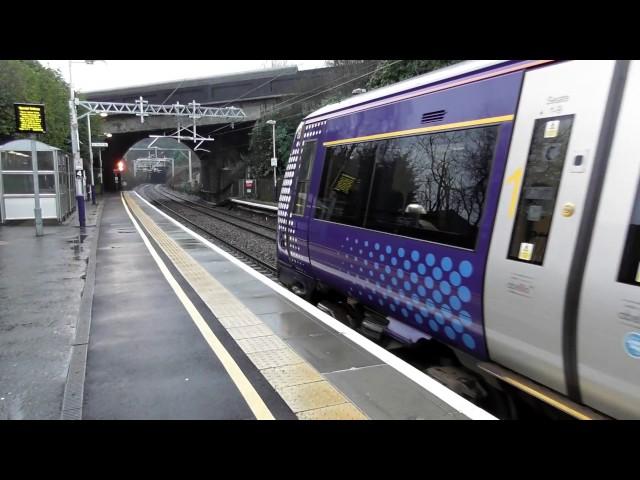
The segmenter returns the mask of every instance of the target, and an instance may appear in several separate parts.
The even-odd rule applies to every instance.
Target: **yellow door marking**
[[[275,419],[265,404],[237,364],[215,335],[174,278],[134,218],[128,207],[123,194],[121,199],[126,211],[163,275],[185,308],[216,356],[220,361],[245,400],[257,420],[271,420]]]
[[[513,218],[515,214],[516,207],[522,179],[523,175],[523,167],[518,167],[511,176],[506,179],[506,183],[513,183],[513,188],[510,201],[508,213],[509,218]]]

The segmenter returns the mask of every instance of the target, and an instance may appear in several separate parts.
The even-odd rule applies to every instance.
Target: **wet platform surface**
[[[97,253],[96,279],[84,394],[83,419],[253,419],[252,413],[168,284],[163,277],[125,211],[119,196],[111,196],[106,201]],[[277,400],[273,391],[270,396]]]
[[[469,418],[362,347],[334,330],[264,283],[169,220],[134,194],[126,192],[127,204],[143,232],[197,311],[243,373],[275,419],[464,419]],[[112,196],[106,201],[97,254],[96,279],[86,375],[83,418],[135,418],[246,419],[257,418],[246,399],[204,336],[160,270],[128,215],[119,196]]]
[[[87,202],[86,219],[87,227],[81,232],[75,214],[61,224],[45,224],[43,237],[36,237],[33,221],[26,221],[15,224],[0,225],[0,420],[13,419],[59,419],[72,342],[74,336],[81,295],[84,286],[90,247],[96,233],[95,226],[98,209]]]

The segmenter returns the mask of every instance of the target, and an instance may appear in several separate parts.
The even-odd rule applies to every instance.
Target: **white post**
[[[71,124],[71,140],[74,163],[76,187],[76,196],[78,208],[79,227],[85,227],[85,219],[83,173],[83,164],[79,154],[79,139],[77,118],[75,104],[75,95],[72,83],[72,61],[69,59],[69,70],[70,80],[69,84],[70,92],[70,103],[69,101]]]
[[[102,186],[102,193],[104,193],[103,174],[103,166],[101,156],[101,148],[99,148],[99,179],[100,183]]]
[[[37,145],[34,137],[32,134],[31,141],[32,167],[33,169],[34,193],[34,200],[35,204],[34,213],[36,232],[36,236],[43,236],[43,224],[39,193],[39,182],[37,158]]]
[[[91,190],[92,204],[95,205],[96,203],[95,182],[94,179],[93,157],[92,148],[91,127],[90,120],[91,115],[90,112],[87,116],[88,139],[89,155],[90,159],[91,185]]]
[[[273,167],[274,181],[274,198],[277,203],[277,189],[276,168],[277,164],[275,136],[275,127],[276,123],[274,120],[272,124],[273,130],[272,128],[273,134],[273,159],[274,163]]]

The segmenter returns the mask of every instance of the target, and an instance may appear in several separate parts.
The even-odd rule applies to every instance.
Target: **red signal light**
[[[117,169],[119,172],[123,172],[124,170],[124,162],[121,160],[117,162]]]

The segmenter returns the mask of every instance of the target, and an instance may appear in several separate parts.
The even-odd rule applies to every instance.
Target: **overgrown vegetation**
[[[69,130],[69,110],[68,106],[69,96],[68,86],[59,73],[43,66],[39,62],[32,60],[0,60],[0,144],[14,139],[26,138],[27,135],[15,133],[14,103],[44,103],[46,110],[47,133],[38,137],[41,141],[61,149],[68,150],[70,145]]]
[[[392,60],[384,60],[379,62],[377,70],[370,78],[367,84],[368,89],[373,89],[378,88],[439,69],[459,62],[461,60],[402,60],[398,61]]]
[[[0,60],[0,145],[12,140],[29,137],[28,135],[15,133],[14,103],[45,103],[45,110],[47,133],[38,136],[38,140],[68,152],[71,152],[70,138],[69,87],[59,72],[45,67],[35,60]],[[80,152],[83,159],[87,162],[89,157],[86,118],[79,122]],[[99,116],[92,116],[91,123],[93,141],[101,141],[101,135],[103,131],[103,122]]]

